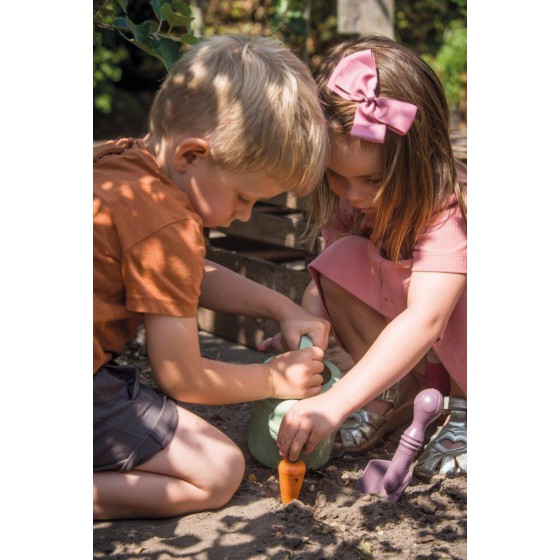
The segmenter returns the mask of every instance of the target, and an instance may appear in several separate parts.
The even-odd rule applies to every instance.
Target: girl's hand
[[[310,337],[316,347],[326,350],[329,338],[330,324],[327,319],[315,315],[296,305],[295,305],[279,320],[281,332],[270,338],[264,340],[257,348],[261,351],[272,351],[283,352],[298,349],[302,335],[306,335]]]
[[[282,333],[278,333],[272,337],[263,340],[257,347],[258,351],[267,352],[280,353],[290,351],[286,344],[283,338]]]
[[[294,404],[285,415],[278,431],[277,444],[281,456],[286,457],[293,461],[297,460],[301,452],[311,453],[319,442],[326,438],[342,425],[345,419],[345,415],[340,415],[330,399],[324,393],[314,398],[300,401]]]
[[[324,353],[319,347],[310,347],[301,350],[297,350],[278,355],[268,362],[271,372],[273,391],[272,397],[285,399],[296,398],[306,398],[320,394],[323,380],[321,373],[325,367],[322,361]]]

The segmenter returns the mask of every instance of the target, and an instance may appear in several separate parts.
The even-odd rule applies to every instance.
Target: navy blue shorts
[[[176,430],[178,418],[176,403],[164,395],[140,383],[138,367],[130,366],[122,366],[110,361],[100,368],[93,376],[93,470],[128,472],[149,459],[168,444]]]

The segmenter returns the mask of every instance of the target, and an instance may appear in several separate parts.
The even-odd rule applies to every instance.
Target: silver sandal
[[[444,397],[444,412],[449,411],[449,418],[446,424],[439,427],[418,458],[414,473],[423,478],[429,479],[433,476],[440,475],[450,477],[467,475],[467,403],[466,399],[451,397]],[[445,445],[446,440],[455,443],[463,443],[458,447],[449,449]]]
[[[350,415],[339,429],[340,439],[334,443],[334,453],[339,456],[344,454],[359,455],[379,444],[386,434],[397,429],[406,423],[412,420],[414,399],[419,390],[417,382],[413,374],[409,374],[380,395],[377,400],[381,400],[391,404],[392,408],[383,415],[360,409]]]

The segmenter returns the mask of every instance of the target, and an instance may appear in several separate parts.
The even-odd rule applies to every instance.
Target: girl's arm
[[[318,395],[323,378],[320,374],[324,367],[322,363],[323,352],[320,348],[312,347],[290,352],[277,356],[266,364],[229,364],[200,357],[197,319],[146,314],[145,319],[146,340],[152,372],[157,384],[166,394],[179,401],[203,404],[226,404],[252,401],[267,398],[299,398]]]
[[[206,260],[199,302],[201,306],[216,311],[271,319],[277,322],[280,326],[287,347],[282,350],[297,349],[302,335],[308,335],[313,341],[315,345],[325,350],[328,344],[328,337],[330,326],[328,321],[305,310],[282,294],[259,284],[225,267]]]
[[[406,310],[389,323],[359,362],[329,391],[319,396],[296,403],[287,413],[280,428],[277,440],[281,453],[295,460],[303,447],[306,452],[311,452],[316,444],[338,428],[350,414],[386,390],[411,370],[442,335],[452,312],[466,285],[466,274],[415,272],[411,277]]]
[[[314,280],[311,280],[306,289],[302,297],[302,307],[308,311],[318,316],[325,317],[323,318],[327,319],[327,314],[325,310],[317,287]]]

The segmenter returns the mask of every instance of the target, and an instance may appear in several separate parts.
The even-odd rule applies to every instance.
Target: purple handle
[[[399,445],[383,478],[383,487],[388,495],[396,491],[402,483],[417,452],[423,444],[425,430],[427,426],[440,416],[443,410],[443,398],[440,392],[431,388],[422,391],[416,396],[414,403],[413,422],[401,437]]]

